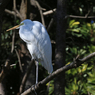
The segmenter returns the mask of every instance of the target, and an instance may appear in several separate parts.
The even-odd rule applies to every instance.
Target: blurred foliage
[[[95,19],[90,19],[68,18],[67,21],[66,41],[66,63],[69,64],[77,57],[75,56],[79,55],[79,58],[82,58],[87,55],[95,51],[95,22],[94,24]],[[95,58],[92,58],[92,59],[87,62],[86,62],[79,67],[77,68],[66,71],[66,85],[65,89],[66,95],[95,95]],[[2,28],[3,32],[1,34],[1,41],[2,39],[0,54],[1,52],[0,65],[0,71],[2,67],[3,64],[4,66],[5,61],[9,55],[11,51],[12,39],[13,31],[6,32],[5,30],[9,28],[15,26],[13,25],[18,24],[20,23],[20,19],[19,21],[18,17],[16,21],[14,21],[14,16],[10,16],[9,14],[5,13],[3,17],[3,23]],[[81,16],[85,16],[88,12],[88,10],[91,10],[89,14],[89,15],[94,16],[95,14],[95,0],[67,0],[67,14]],[[18,93],[19,89],[19,69],[17,56],[15,52],[14,53],[12,61],[11,59],[11,64],[16,64],[16,65],[11,67],[11,69],[6,77],[6,84],[8,92],[7,91],[8,95],[15,95]],[[41,7],[45,8],[48,10],[56,8],[57,4],[57,0],[39,0],[39,2],[41,5]],[[39,81],[41,80],[48,75],[44,68],[41,66],[39,66]],[[55,25],[56,23],[53,24],[52,28],[49,33],[52,40],[55,40]],[[50,83],[49,94],[50,95],[54,95],[54,81],[53,79]],[[47,27],[53,15],[47,15],[49,16],[45,16],[45,20],[46,26]],[[15,41],[15,48],[18,48],[18,44],[19,38],[18,32],[16,32]],[[8,4],[7,9],[12,10],[13,6],[12,4],[12,0],[11,0],[9,6]],[[52,44],[53,50],[53,61],[55,56],[54,54],[55,50],[55,46],[56,45]],[[17,0],[17,9],[21,8],[20,7],[20,1],[22,0]],[[44,91],[44,89],[40,95],[46,95],[47,91]],[[41,20],[38,17],[39,21]],[[45,85],[48,86],[49,84]],[[42,2],[44,3],[41,3]]]
[[[95,23],[90,24],[92,23],[85,22],[81,24],[81,22],[77,21],[74,19],[72,20],[70,20],[69,24],[68,22],[67,37],[67,42],[66,40],[67,44],[66,51],[67,55],[66,58],[67,56],[66,60],[67,64],[71,64],[69,63],[72,62],[77,55],[81,56],[78,58],[82,58],[88,54],[94,52],[95,50],[94,42],[95,42],[94,36],[95,34]],[[95,58],[92,58],[92,59],[87,62],[86,62],[77,68],[75,69],[73,69],[66,71],[66,86],[65,91],[66,89],[66,95],[88,95],[88,93],[92,95],[95,95],[95,66],[94,61],[95,63]],[[69,39],[71,40],[68,40]]]

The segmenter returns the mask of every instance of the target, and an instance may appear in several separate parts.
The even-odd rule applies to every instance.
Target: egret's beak
[[[24,24],[25,23],[21,23],[21,24],[15,26],[5,31],[9,31],[15,29]]]

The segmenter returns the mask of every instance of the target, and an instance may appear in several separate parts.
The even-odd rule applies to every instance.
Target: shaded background
[[[46,25],[45,26],[50,36],[51,40],[53,53],[52,58],[52,62],[55,69],[55,56],[56,36],[57,19],[58,13],[57,15],[55,10],[54,12],[53,9],[57,8],[57,0],[37,0],[38,4],[42,7],[37,6],[37,2],[36,4],[33,0],[16,0],[16,10],[14,6],[13,0],[10,0],[5,9],[4,13],[2,17],[2,30],[1,34],[0,61],[0,71],[1,71],[4,64],[9,55],[11,54],[13,42],[12,38],[15,31],[15,42],[14,46],[15,50],[13,52],[10,63],[11,67],[8,72],[2,83],[5,89],[6,95],[17,95],[18,92],[19,94],[19,89],[22,78],[26,71],[28,66],[31,61],[31,57],[28,51],[24,42],[20,39],[18,34],[18,30],[7,32],[5,31],[9,28],[20,23],[23,20],[27,18],[32,20],[36,20],[41,22]],[[67,14],[65,18],[67,21],[66,28],[66,60],[65,58],[66,64],[68,64],[73,61],[76,56],[80,56],[78,57],[81,58],[95,51],[95,22],[94,24],[95,18],[95,0],[67,0],[66,3]],[[65,75],[65,94],[68,95],[94,95],[95,91],[95,66],[94,61],[95,63],[95,58],[94,58],[87,62],[90,64],[84,64],[76,69],[72,69],[67,71]],[[28,88],[33,84],[35,83],[35,68],[32,70],[27,82],[26,82],[24,90]],[[48,75],[46,70],[39,64],[39,81],[46,77]],[[49,95],[54,95],[54,80],[52,80],[49,90]],[[47,95],[48,90],[47,89],[47,83],[46,87],[39,92],[39,95]],[[18,58],[16,53],[15,51],[16,49],[18,53],[20,58],[23,69],[23,74],[20,67],[19,64]],[[45,15],[44,16],[44,12],[48,11],[52,9],[52,13]],[[44,21],[42,18],[40,9],[42,11],[44,19]],[[13,15],[16,14],[18,15],[17,16]],[[21,14],[18,14],[18,12]]]

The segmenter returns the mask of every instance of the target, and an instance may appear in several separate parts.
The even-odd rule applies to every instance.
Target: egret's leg
[[[36,61],[36,85],[38,82],[38,61]]]

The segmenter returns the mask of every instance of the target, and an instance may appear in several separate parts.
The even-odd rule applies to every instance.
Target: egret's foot
[[[34,85],[30,88],[32,88],[33,86],[35,95],[37,95],[36,90],[35,92],[35,87],[37,87],[37,84]]]

